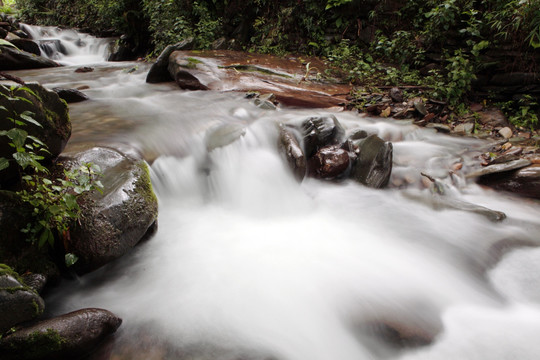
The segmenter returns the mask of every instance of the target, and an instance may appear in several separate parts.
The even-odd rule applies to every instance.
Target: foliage
[[[511,124],[519,128],[534,130],[538,128],[540,124],[539,121],[539,104],[531,95],[524,95],[517,100],[513,100],[498,104],[508,117]]]
[[[20,114],[15,113],[11,114],[6,107],[0,105],[0,111],[7,112],[7,119],[13,123],[12,129],[0,131],[0,136],[8,137],[8,145],[14,149],[12,159],[0,158],[0,171],[7,169],[12,164],[16,165],[19,170],[23,184],[22,189],[17,192],[23,202],[29,205],[32,210],[31,216],[33,220],[21,231],[27,235],[27,240],[40,247],[46,244],[54,246],[55,238],[68,239],[70,226],[80,218],[80,208],[77,200],[82,194],[92,191],[101,191],[103,186],[97,178],[99,174],[99,169],[96,165],[84,164],[77,169],[70,171],[64,170],[63,176],[59,178],[51,177],[50,172],[41,162],[44,158],[43,153],[48,153],[46,145],[37,138],[28,134],[24,129],[27,123],[42,127],[33,117],[33,113],[26,111]],[[37,97],[28,87],[10,87],[8,94],[0,93],[11,102],[23,101],[30,102],[25,98],[16,94],[21,91],[29,92]],[[76,260],[76,256],[72,254],[66,254],[66,265],[72,265]]]

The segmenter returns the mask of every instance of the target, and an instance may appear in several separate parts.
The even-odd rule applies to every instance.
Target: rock
[[[85,66],[84,67],[80,67],[75,70],[75,73],[84,73],[93,72],[94,70],[94,68]]]
[[[501,129],[497,132],[504,138],[507,139],[511,138],[513,134],[512,130],[508,127],[505,127]]]
[[[351,164],[349,153],[338,145],[333,145],[324,147],[318,150],[314,156],[309,159],[309,172],[311,176],[326,179],[334,179],[334,178],[347,176],[350,170]]]
[[[57,39],[42,39],[44,40],[39,40],[39,46],[40,48],[46,56],[50,58],[57,57],[59,53],[65,55],[67,54],[67,50],[61,40]]]
[[[31,69],[42,68],[57,67],[61,65],[52,60],[23,51],[10,46],[0,45],[0,71],[9,70],[14,70]]]
[[[418,98],[417,98],[413,100],[413,104],[414,108],[422,115],[425,116],[429,113],[428,112],[422,99]]]
[[[8,30],[5,29],[0,27],[0,39],[4,39],[6,38],[8,34]]]
[[[309,158],[312,156],[321,148],[328,145],[338,144],[342,142],[345,135],[345,131],[335,116],[331,115],[332,116],[316,117],[312,117],[303,121],[301,125],[301,131],[303,138],[303,146],[305,155]]]
[[[394,102],[402,103],[404,100],[402,92],[399,88],[395,87],[394,87],[389,90],[389,95]]]
[[[79,257],[78,261],[73,267],[80,273],[88,272],[120,257],[137,244],[144,236],[157,219],[157,199],[152,189],[147,163],[143,160],[136,159],[112,148],[102,147],[95,147],[84,151],[64,153],[59,159],[53,171],[57,174],[62,174],[63,170],[77,168],[82,164],[91,163],[100,167],[102,174],[100,179],[104,186],[103,193],[95,192],[84,194],[80,199],[81,219],[77,225],[71,229],[70,239],[65,241],[65,249],[67,253],[73,253]]]
[[[48,90],[36,83],[28,83],[24,86],[11,82],[0,84],[0,94],[21,97],[30,101],[10,100],[4,96],[0,96],[0,106],[4,106],[7,110],[0,119],[0,130],[10,130],[15,126],[7,117],[17,118],[26,111],[32,113],[31,117],[37,123],[25,121],[24,130],[29,134],[41,140],[47,147],[48,153],[39,154],[44,156],[46,161],[57,157],[63,150],[71,134],[71,123],[69,119],[67,104],[61,100],[55,92]],[[12,162],[8,168],[0,172],[0,183],[5,185],[18,176],[18,166]],[[10,140],[3,135],[0,139],[0,156],[9,159],[13,159],[14,149],[8,144]],[[10,90],[10,86],[15,86],[14,90]],[[31,90],[26,92],[25,88]]]
[[[41,274],[35,274],[29,273],[23,275],[22,278],[27,286],[37,293],[41,293],[45,286],[47,282],[47,278],[45,275]]]
[[[42,314],[44,309],[44,301],[35,291],[26,285],[22,279],[11,269],[5,265],[0,264],[0,334],[2,334],[17,324],[34,319]]]
[[[456,125],[453,131],[454,133],[463,135],[468,134],[472,134],[472,133],[474,129],[474,123],[462,123],[460,124]]]
[[[500,109],[489,109],[478,113],[480,117],[479,118],[479,122],[483,125],[487,125],[495,127],[498,126],[507,126],[508,122],[505,116]]]
[[[16,30],[12,32],[14,33],[12,34],[14,34],[20,38],[23,39],[28,39],[29,37],[29,35],[25,32],[22,30]]]
[[[39,45],[35,42],[29,39],[21,38],[17,39],[15,39],[10,41],[11,43],[21,50],[25,51],[29,53],[34,54],[40,56],[41,52]]]
[[[174,79],[168,71],[169,58],[173,51],[190,49],[193,45],[193,38],[188,38],[176,44],[167,46],[162,52],[157,59],[150,69],[147,75],[146,80],[147,83],[158,83],[162,82],[173,81]]]
[[[0,340],[0,351],[3,355],[2,360],[68,359],[77,358],[94,349],[97,344],[108,336],[116,331],[121,324],[122,320],[109,311],[101,309],[90,308],[80,310],[39,322],[33,325],[22,328]]]
[[[448,125],[436,123],[429,123],[424,127],[428,128],[432,128],[441,133],[449,133],[451,132],[451,128]]]
[[[169,58],[168,71],[172,77],[181,89],[192,90],[208,90],[212,82],[220,82],[219,78],[214,75],[211,67],[204,63],[201,59],[187,56],[180,51],[173,51]]]
[[[497,190],[506,191],[516,194],[533,198],[540,199],[540,165],[527,166],[516,171],[494,174],[481,177],[478,182],[483,185],[491,187]]]
[[[8,32],[7,37],[6,35],[5,40],[10,41],[8,42],[12,42],[14,40],[20,40],[20,37],[16,35],[11,32]]]
[[[280,125],[279,147],[283,154],[285,154],[287,161],[297,180],[302,181],[305,176],[307,167],[306,159],[301,147],[296,138],[291,132],[290,130],[286,128],[282,125]]]
[[[375,188],[380,188],[384,187],[388,184],[392,170],[393,150],[392,144],[383,140],[376,135],[371,135],[358,143],[359,151],[358,157],[351,173],[351,177],[357,181],[367,186]]]
[[[468,178],[478,177],[487,175],[501,173],[510,171],[515,170],[529,166],[532,163],[526,159],[520,159],[501,164],[490,165],[478,170],[468,174],[465,176]]]
[[[55,88],[51,89],[58,94],[61,99],[65,100],[68,104],[71,103],[75,103],[84,101],[90,99],[87,95],[76,89],[70,89],[60,88]]]

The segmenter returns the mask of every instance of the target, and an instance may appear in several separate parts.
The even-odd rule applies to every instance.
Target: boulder
[[[5,332],[17,324],[34,319],[42,314],[44,309],[44,301],[33,289],[26,285],[20,277],[6,265],[0,264],[0,334]]]
[[[338,144],[342,142],[345,134],[345,131],[337,119],[334,115],[329,115],[331,116],[313,117],[309,118],[303,121],[301,125],[301,131],[303,138],[303,142],[304,152],[309,159],[312,156],[321,148],[325,146]]]
[[[174,80],[168,70],[169,60],[170,55],[175,51],[179,50],[183,50],[190,49],[193,45],[193,38],[188,38],[176,44],[167,46],[162,52],[157,59],[150,69],[147,75],[146,82],[149,83],[157,83],[170,81]]]
[[[79,201],[82,216],[79,222],[70,232],[70,239],[65,241],[65,249],[67,253],[73,253],[80,258],[74,266],[75,270],[82,273],[96,269],[105,264],[122,256],[140,241],[155,222],[157,218],[157,199],[152,189],[148,167],[145,161],[125,154],[115,149],[104,147],[95,147],[83,151],[65,153],[58,159],[57,165],[53,171],[58,174],[62,173],[64,169],[74,169],[85,163],[91,163],[100,167],[102,174],[100,179],[104,187],[102,194],[96,191],[84,194]]]
[[[109,311],[101,309],[90,308],[76,311],[60,316],[39,322],[35,324],[18,330],[0,340],[0,352],[3,360],[70,359],[77,358],[94,349],[96,345],[108,336],[116,331],[121,324],[122,320]]]
[[[515,170],[529,166],[532,163],[526,159],[519,159],[503,163],[486,166],[476,171],[470,173],[466,175],[467,178],[480,177],[492,174],[496,174],[503,173]]]
[[[41,51],[39,45],[35,42],[29,39],[25,38],[18,38],[20,39],[16,39],[10,40],[11,43],[21,50],[36,55],[41,55]]]
[[[305,176],[307,167],[306,160],[305,156],[301,147],[296,138],[290,130],[285,127],[286,126],[280,125],[279,147],[280,151],[284,154],[290,167],[294,174],[297,180],[302,181]]]
[[[540,165],[534,165],[522,168],[515,171],[511,171],[483,176],[478,180],[479,183],[493,188],[497,190],[508,191],[520,195],[540,199]]]
[[[11,46],[0,45],[0,71],[43,68],[56,67],[61,66],[57,62],[25,51],[23,51]]]
[[[58,57],[58,53],[59,54],[67,55],[67,50],[66,48],[60,39],[41,39],[43,40],[39,40],[39,44],[40,48],[47,57],[51,58]]]
[[[214,74],[212,67],[207,64],[201,59],[185,55],[185,53],[178,51],[173,51],[169,57],[168,70],[171,76],[179,86],[181,89],[192,90],[208,90],[211,86],[212,83],[222,83],[218,76]]]
[[[60,88],[56,87],[58,88],[53,88],[52,90],[57,93],[59,97],[68,103],[75,103],[84,101],[90,99],[87,95],[76,89],[72,89]]]
[[[376,135],[371,135],[366,138],[355,142],[355,146],[358,146],[358,157],[350,176],[355,180],[367,186],[375,188],[380,188],[384,187],[388,184],[392,170],[393,152],[393,147],[391,143],[383,140]]]
[[[46,89],[37,83],[29,83],[23,86],[13,82],[2,82],[0,86],[0,105],[8,109],[0,111],[5,116],[0,117],[0,130],[9,130],[15,127],[21,128],[31,135],[39,139],[46,145],[48,153],[39,153],[45,157],[45,161],[55,158],[62,152],[71,134],[71,123],[69,119],[67,104],[54,92]],[[14,150],[8,143],[12,141],[6,136],[0,136],[0,158],[13,159]],[[18,176],[18,166],[10,165],[7,169],[0,171],[0,184],[6,184]],[[22,120],[19,116],[25,112],[31,113],[32,121],[23,120],[23,125],[13,124],[9,117]],[[18,97],[28,100],[12,100]],[[13,91],[9,88],[14,86]]]
[[[350,169],[351,163],[349,153],[338,145],[331,145],[319,149],[309,161],[309,172],[311,176],[324,179],[333,179],[346,176]]]

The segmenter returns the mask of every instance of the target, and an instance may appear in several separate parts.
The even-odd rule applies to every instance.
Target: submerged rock
[[[516,160],[507,162],[500,164],[496,164],[487,166],[466,175],[467,178],[479,177],[492,174],[502,173],[510,171],[515,170],[529,166],[531,163],[529,160],[525,159]]]
[[[223,147],[228,145],[236,141],[246,134],[246,129],[243,124],[233,123],[225,123],[212,128],[211,128],[206,132],[205,137],[205,143],[207,151],[211,151],[217,148]]]
[[[84,101],[90,99],[87,95],[76,89],[72,89],[60,88],[57,88],[59,87],[51,89],[59,95],[59,97],[68,103],[75,103]]]
[[[393,147],[391,143],[383,140],[376,135],[371,135],[366,138],[355,143],[359,150],[358,157],[351,173],[351,177],[355,180],[367,186],[375,188],[383,188],[388,184],[392,170],[393,152]]]
[[[310,175],[319,178],[328,179],[332,179],[346,176],[350,169],[351,163],[349,153],[338,145],[334,145],[321,148],[317,152],[309,161],[309,169]]]
[[[26,285],[22,279],[18,275],[5,265],[0,264],[0,335],[20,323],[31,320],[41,315],[44,309],[44,301],[33,289]]]
[[[82,215],[78,225],[72,229],[70,239],[65,241],[65,250],[78,256],[79,260],[73,267],[79,272],[85,272],[93,270],[109,262],[122,256],[140,241],[155,222],[157,218],[157,199],[152,189],[147,163],[143,160],[136,159],[112,148],[100,147],[95,147],[85,151],[62,154],[55,172],[61,172],[65,169],[72,169],[77,168],[82,164],[91,163],[99,166],[103,175],[99,178],[104,186],[103,193],[95,192],[84,194],[80,200],[81,211]]]
[[[0,340],[0,352],[3,360],[69,359],[76,358],[94,349],[96,345],[106,337],[116,331],[123,321],[108,310],[90,308],[80,310],[50,319],[42,321],[30,326],[22,328]]]

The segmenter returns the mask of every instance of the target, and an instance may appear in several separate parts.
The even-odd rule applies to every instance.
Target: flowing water
[[[540,249],[535,248],[540,239],[540,203],[484,189],[458,174],[478,165],[475,156],[488,148],[484,141],[443,135],[400,121],[371,118],[348,112],[334,113],[348,132],[362,128],[394,143],[393,189],[374,190],[349,181],[334,183],[308,179],[298,184],[277,149],[277,123],[298,121],[310,116],[329,114],[324,110],[280,109],[276,111],[260,110],[239,93],[198,92],[182,91],[173,84],[149,85],[144,82],[149,65],[142,63],[105,63],[106,53],[86,55],[75,49],[60,58],[70,67],[16,72],[26,80],[36,80],[48,87],[81,87],[91,100],[69,106],[73,124],[72,148],[86,143],[107,144],[134,149],[152,163],[152,180],[160,202],[159,229],[155,236],[115,263],[55,289],[48,299],[51,311],[58,314],[85,307],[104,307],[125,320],[112,342],[95,357],[103,359],[231,359],[334,360],[388,359],[429,360],[466,359],[537,359],[540,355]],[[422,185],[421,171],[441,179],[449,197],[505,212],[508,218],[494,223],[480,213],[434,207],[432,193]],[[219,126],[245,127],[245,135],[232,144],[208,151],[209,135]],[[90,63],[96,69],[90,73],[75,73],[76,64]],[[448,175],[453,163],[464,163],[463,171]],[[392,329],[399,329],[406,339],[400,347]],[[84,51],[95,43],[85,37]]]

